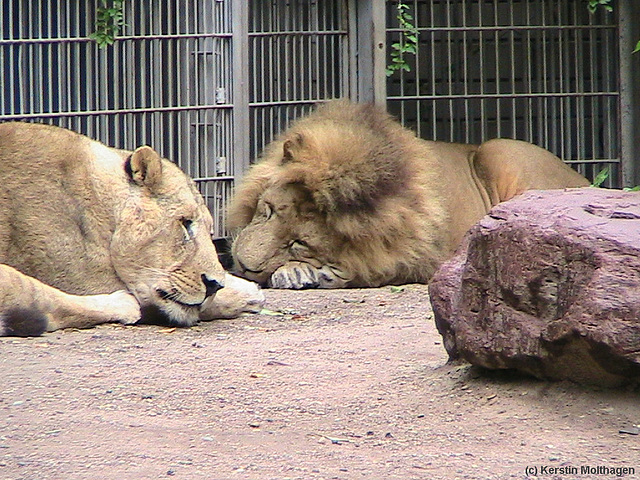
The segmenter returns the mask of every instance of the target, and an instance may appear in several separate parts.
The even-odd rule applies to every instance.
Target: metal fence
[[[549,149],[590,178],[608,164],[612,169],[608,186],[620,186],[620,76],[617,13],[607,13],[602,9],[591,15],[584,0],[549,1],[545,0],[405,0],[419,30],[418,54],[405,57],[412,71],[393,74],[388,84],[388,108],[425,138],[471,143],[478,143],[491,138],[507,137],[525,140]],[[387,4],[387,45],[402,41],[402,30],[397,19],[397,0]]]
[[[293,118],[303,114],[318,100],[349,95],[349,66],[346,1],[279,0],[242,2],[229,0],[154,0],[125,3],[125,26],[113,46],[101,50],[88,36],[93,32],[98,0],[70,2],[63,0],[0,0],[0,121],[21,120],[53,123],[88,135],[114,147],[132,149],[146,143],[177,163],[196,181],[214,215],[216,236],[225,237],[225,210],[235,182],[262,147]]]
[[[265,144],[319,101],[340,96],[386,103],[389,109],[424,138],[474,143],[498,136],[524,139],[550,149],[591,178],[604,164],[614,167],[609,186],[619,186],[621,167],[634,159],[623,151],[632,151],[640,135],[631,133],[635,116],[627,91],[640,94],[631,67],[618,61],[619,35],[635,38],[640,23],[622,9],[640,14],[633,0],[619,0],[613,16],[602,12],[590,17],[584,0],[406,0],[420,32],[417,56],[407,56],[412,71],[396,73],[385,81],[385,47],[402,38],[396,15],[397,0],[167,0],[125,1],[125,27],[113,46],[101,50],[90,38],[99,0],[0,0],[0,122],[13,119],[54,123],[84,133],[111,146],[129,149],[148,143],[195,178],[213,214],[217,237],[225,236],[225,209],[235,183]]]
[[[163,155],[178,162],[185,171],[196,178],[212,210],[219,213],[230,194],[234,170],[231,113],[232,82],[231,39],[231,3],[189,0],[125,2],[125,30],[113,46],[101,50],[87,36],[93,32],[97,1],[3,0],[0,6],[0,62],[3,72],[0,82],[0,120],[15,119],[53,123],[83,133],[114,147],[132,149],[143,144],[150,144]],[[224,218],[216,214],[216,231],[222,234]]]
[[[254,2],[249,11],[249,85],[249,99],[251,134],[250,157],[254,158],[267,143],[288,126],[292,120],[309,112],[318,101],[350,95],[350,51],[347,1],[276,0],[268,2]]]

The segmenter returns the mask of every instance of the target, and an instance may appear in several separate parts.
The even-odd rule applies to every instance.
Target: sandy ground
[[[636,469],[622,478],[640,478],[640,438],[633,426],[640,423],[640,394],[634,390],[600,391],[565,383],[547,383],[503,372],[483,372],[465,365],[450,365],[433,322],[426,287],[410,285],[399,291],[390,288],[334,291],[266,291],[270,313],[207,323],[191,329],[109,325],[85,331],[62,331],[32,339],[0,338],[0,480],[93,479],[423,479],[614,479],[617,473],[582,469],[599,467]]]

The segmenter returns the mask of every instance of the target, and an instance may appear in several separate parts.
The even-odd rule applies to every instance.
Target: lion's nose
[[[201,274],[201,278],[206,288],[205,297],[209,297],[215,295],[218,291],[225,287],[220,282],[214,279],[210,279],[206,274]]]

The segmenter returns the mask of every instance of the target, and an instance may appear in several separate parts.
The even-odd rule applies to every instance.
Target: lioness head
[[[143,313],[143,320],[165,320],[174,324],[188,326],[198,322],[201,305],[225,285],[225,273],[218,260],[216,251],[211,238],[213,223],[212,218],[193,182],[174,164],[160,157],[149,147],[144,146],[132,153],[125,163],[125,169],[130,185],[128,198],[124,199],[115,231],[111,243],[112,262],[117,274],[140,303]]]

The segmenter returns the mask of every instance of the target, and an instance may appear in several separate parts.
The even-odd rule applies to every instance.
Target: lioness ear
[[[283,154],[282,163],[283,165],[293,161],[295,161],[296,152],[298,152],[304,142],[304,137],[300,134],[296,134],[291,138],[286,140],[283,145]]]
[[[146,186],[150,189],[159,184],[162,176],[162,166],[160,157],[150,146],[141,146],[134,151],[128,159],[125,165],[125,169],[133,182],[140,186]]]

